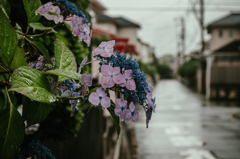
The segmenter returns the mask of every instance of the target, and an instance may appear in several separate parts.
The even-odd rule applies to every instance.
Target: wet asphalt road
[[[156,96],[156,114],[154,112],[148,128],[146,130],[145,121],[145,114],[143,110],[138,107],[140,115],[140,120],[136,123],[134,123],[138,144],[139,159],[240,159],[240,122],[231,117],[231,113],[240,111],[240,107],[236,107],[232,105],[219,103],[219,104],[205,101],[204,97],[192,91],[187,88],[177,80],[161,80],[156,86],[153,94]]]

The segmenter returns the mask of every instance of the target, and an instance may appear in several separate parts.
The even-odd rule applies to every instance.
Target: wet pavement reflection
[[[139,159],[240,159],[240,122],[232,118],[230,114],[240,111],[240,107],[233,106],[220,103],[210,102],[205,101],[204,97],[187,88],[177,80],[162,80],[155,86],[154,95],[156,98],[156,114],[154,112],[148,128],[146,130],[145,117],[145,111],[139,107],[140,118],[138,122],[134,123],[138,144]]]

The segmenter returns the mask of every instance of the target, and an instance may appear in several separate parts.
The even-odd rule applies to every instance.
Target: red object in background
[[[110,40],[115,40],[115,46],[114,47],[116,51],[120,51],[120,53],[126,52],[125,51],[126,47],[128,44],[128,38],[113,38]]]
[[[136,45],[127,45],[125,49],[125,53],[136,54],[138,54],[137,50],[135,46]]]

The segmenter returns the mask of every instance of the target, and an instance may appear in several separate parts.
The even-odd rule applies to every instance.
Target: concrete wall
[[[210,51],[212,51],[212,52],[229,43],[235,40],[240,39],[240,30],[239,28],[215,28],[217,29],[212,29],[212,30],[210,34],[211,34],[210,46]],[[222,37],[219,36],[219,31],[222,30]],[[229,35],[230,29],[232,30],[232,37]]]

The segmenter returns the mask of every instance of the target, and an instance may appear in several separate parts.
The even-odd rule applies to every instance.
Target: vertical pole
[[[200,20],[201,34],[201,43],[202,47],[201,49],[201,53],[202,55],[205,49],[204,34],[204,0],[200,0]]]
[[[185,21],[183,17],[181,19],[181,28],[182,26],[181,31],[181,45],[182,49],[181,52],[181,56],[182,60],[184,59],[185,47]],[[185,61],[181,61],[183,62]]]

